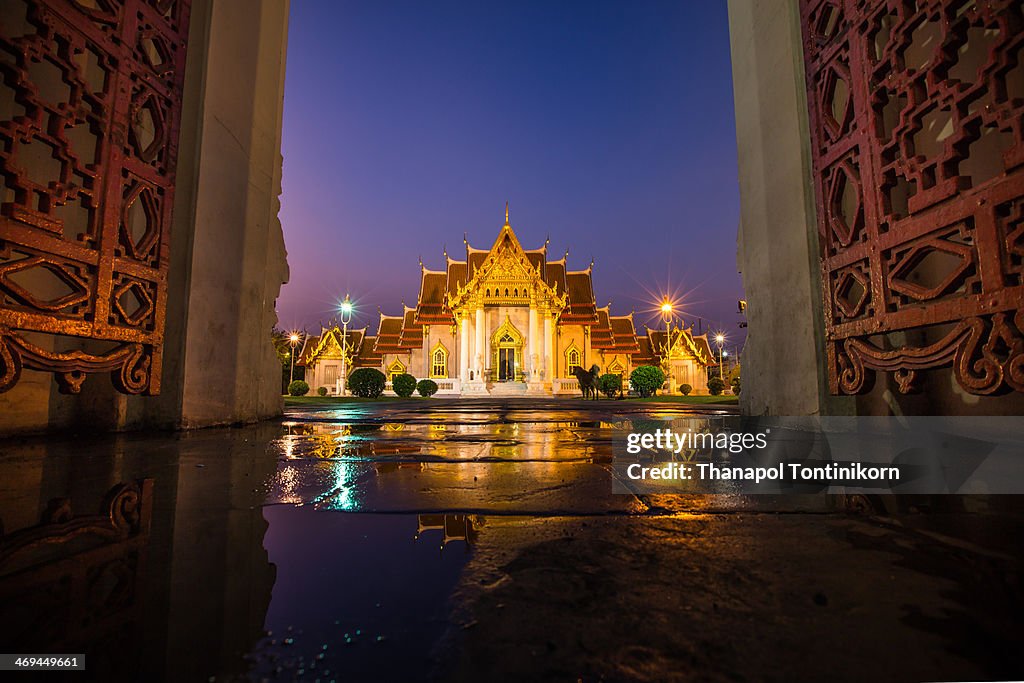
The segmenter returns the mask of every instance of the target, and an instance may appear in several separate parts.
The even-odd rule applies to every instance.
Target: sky
[[[313,332],[336,315],[337,302],[348,292],[358,305],[353,325],[376,327],[378,307],[394,315],[415,304],[420,280],[420,258],[428,269],[444,269],[444,247],[454,259],[464,252],[463,234],[475,248],[490,248],[499,233],[508,200],[511,225],[526,249],[539,247],[550,237],[549,258],[558,259],[569,249],[568,268],[584,269],[594,260],[593,282],[598,306],[611,302],[613,315],[636,311],[636,324],[662,325],[653,306],[668,292],[681,304],[686,325],[702,320],[703,329],[723,329],[733,342],[742,337],[736,301],[744,296],[735,263],[739,205],[726,0],[505,2],[356,0],[294,0],[291,5],[282,144],[284,161],[281,216],[291,273],[278,301],[279,327]]]

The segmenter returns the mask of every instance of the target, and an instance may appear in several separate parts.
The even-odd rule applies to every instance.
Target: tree
[[[618,374],[609,373],[601,376],[598,380],[598,389],[608,397],[611,398],[621,391],[622,387],[622,377]]]
[[[352,372],[350,376],[348,385],[353,394],[358,397],[369,398],[377,398],[383,393],[386,383],[386,377],[381,371],[374,368],[359,368]]]
[[[738,395],[740,393],[741,385],[741,378],[740,365],[736,364],[730,371],[727,376],[727,383],[731,386],[733,393]]]
[[[438,387],[437,383],[429,379],[421,379],[416,386],[417,392],[423,397],[429,397],[433,395],[438,391]]]
[[[648,397],[653,396],[656,392],[665,382],[665,374],[660,368],[653,366],[646,365],[640,366],[633,370],[630,376],[630,384],[633,390],[637,392],[641,397]]]
[[[417,387],[417,381],[415,377],[407,373],[402,373],[393,377],[392,383],[394,392],[400,397],[410,397]]]
[[[277,357],[281,365],[282,370],[281,379],[281,386],[286,387],[292,377],[292,349],[290,339],[290,334],[276,327],[272,329],[271,339]],[[296,365],[294,369],[294,379],[305,379],[305,367]],[[295,360],[298,361],[298,355],[301,350],[301,337],[299,343],[295,349]]]

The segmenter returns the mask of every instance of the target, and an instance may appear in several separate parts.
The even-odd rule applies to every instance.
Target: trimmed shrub
[[[400,397],[410,397],[417,387],[417,379],[408,373],[403,373],[393,377],[392,383],[394,392]]]
[[[290,396],[304,396],[309,392],[310,388],[306,382],[302,380],[294,380],[288,386],[287,391]]]
[[[731,388],[734,394],[739,395],[741,390],[741,379],[739,375],[732,378]]]
[[[601,376],[598,380],[598,389],[609,398],[613,397],[621,391],[622,385],[622,375],[609,373]]]
[[[319,396],[323,397],[327,396],[328,392],[328,391],[327,387],[323,386],[322,386],[318,388],[317,392]]]
[[[633,370],[630,376],[630,384],[633,390],[641,397],[648,397],[653,396],[656,392],[665,382],[665,376],[663,371],[658,367],[648,365],[644,365]]]
[[[725,383],[719,376],[713,376],[708,382],[709,393],[714,396],[721,395],[725,387]]]
[[[690,384],[685,383],[680,385],[679,390],[682,395],[687,396],[692,392],[693,388]]]
[[[429,397],[433,395],[438,391],[438,387],[437,383],[429,379],[422,379],[416,385],[416,389],[420,396],[425,397]]]
[[[349,378],[349,388],[354,396],[366,398],[376,398],[380,396],[384,390],[386,383],[386,378],[383,372],[374,368],[359,368],[352,372]]]

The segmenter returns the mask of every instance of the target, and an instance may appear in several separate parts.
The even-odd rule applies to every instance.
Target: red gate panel
[[[892,373],[901,392],[914,391],[923,371],[951,365],[957,382],[967,391],[979,395],[1024,390],[1024,282],[1024,21],[1020,0],[801,0],[801,12],[831,392],[853,394],[868,391],[877,372]]]
[[[25,368],[54,372],[64,393],[77,393],[87,373],[110,371],[119,391],[158,394],[167,292],[169,235],[188,28],[189,0],[5,0],[0,23],[0,256],[0,392],[12,388]]]

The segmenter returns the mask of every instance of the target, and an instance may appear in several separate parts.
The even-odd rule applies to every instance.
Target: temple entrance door
[[[525,339],[508,318],[491,337],[491,363],[489,376],[495,381],[501,382],[520,381],[522,377],[522,356]]]
[[[498,355],[498,381],[507,381],[515,379],[515,348],[499,348]]]

